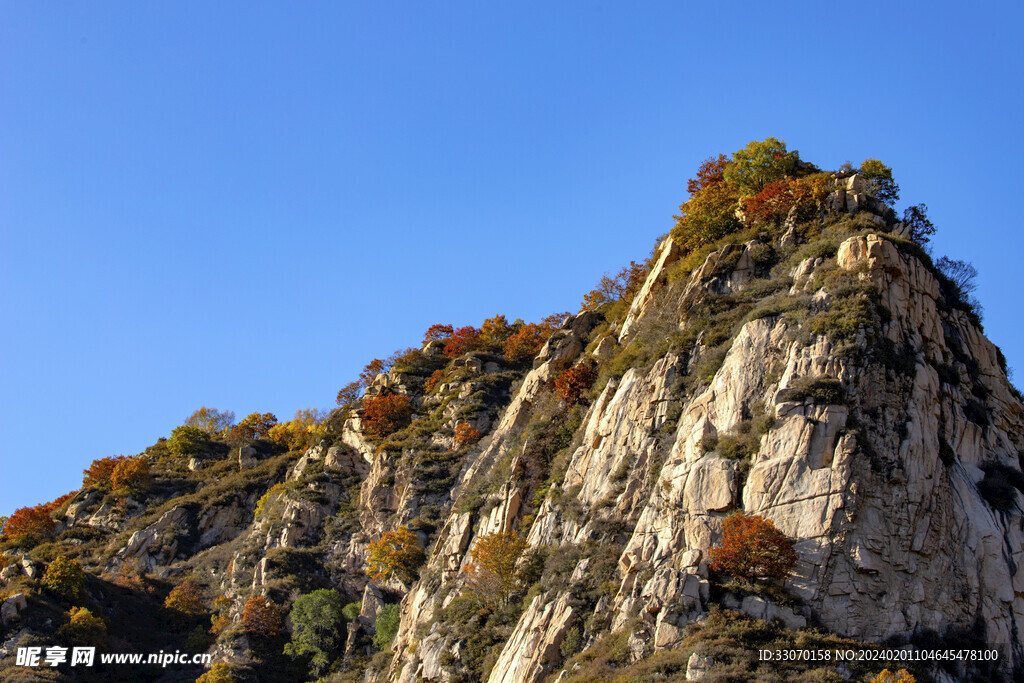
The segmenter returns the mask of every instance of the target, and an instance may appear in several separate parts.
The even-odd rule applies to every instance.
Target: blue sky
[[[1022,8],[1016,3],[903,3],[852,10],[812,3],[754,3],[606,2],[174,3],[0,2],[0,459],[0,515],[78,488],[82,471],[94,458],[140,452],[202,405],[289,417],[300,407],[332,407],[335,393],[370,359],[416,343],[431,323],[476,324],[497,313],[529,320],[576,307],[602,273],[646,256],[685,196],[685,182],[703,158],[774,135],[824,169],[874,156],[891,166],[903,191],[900,206],[925,201],[939,230],[933,249],[976,264],[987,333],[1024,373],[1024,342],[1018,337],[1023,245],[1016,202],[1021,186]]]

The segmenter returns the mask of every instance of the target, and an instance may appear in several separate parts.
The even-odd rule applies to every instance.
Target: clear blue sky
[[[1022,180],[1022,10],[1019,3],[897,3],[841,8],[816,3],[544,2],[343,3],[131,2],[1,2],[0,17],[0,515],[78,488],[82,471],[94,458],[140,452],[202,405],[289,417],[300,407],[332,407],[335,393],[370,359],[416,343],[432,323],[476,324],[497,313],[530,319],[575,307],[603,272],[644,257],[685,197],[685,182],[702,159],[774,135],[825,169],[875,156],[893,167],[905,204],[925,202],[939,231],[934,248],[977,265],[988,334],[1023,373],[1024,351],[1018,320],[1024,283],[1019,203]]]

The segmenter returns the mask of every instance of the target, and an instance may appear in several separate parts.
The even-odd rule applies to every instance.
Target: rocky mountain
[[[985,336],[964,284],[924,249],[930,224],[912,211],[899,221],[890,206],[891,181],[873,165],[826,174],[799,160],[757,189],[744,191],[736,156],[723,175],[705,167],[673,233],[661,240],[632,283],[540,333],[539,351],[518,359],[499,345],[525,326],[510,325],[495,343],[452,344],[462,330],[445,330],[368,380],[360,396],[329,414],[298,449],[261,435],[218,434],[186,457],[163,439],[143,454],[152,476],[138,491],[88,485],[48,512],[57,524],[45,538],[13,538],[5,529],[0,673],[8,680],[116,680],[110,672],[17,667],[16,647],[52,644],[75,604],[105,620],[102,646],[116,652],[182,649],[211,652],[225,680],[454,681],[872,680],[883,668],[908,670],[918,680],[1009,680],[1024,673],[1024,501],[1024,402],[1007,377],[1005,358]],[[743,580],[711,562],[726,520],[739,511],[769,520],[791,541],[797,562],[781,579]],[[324,626],[313,649],[294,651],[304,632],[299,601],[331,591],[345,604],[344,617]],[[480,582],[481,548],[493,539],[511,539],[512,582],[499,590]],[[759,649],[856,650],[870,654],[861,660],[759,661]],[[85,571],[82,592],[64,595],[42,579],[59,557],[73,557]],[[417,556],[375,573],[375,553],[400,530],[411,532]],[[734,187],[721,235],[702,217],[700,198]],[[126,680],[195,680],[202,666],[121,671]],[[200,595],[192,613],[167,606],[171,589],[187,581]],[[275,629],[252,628],[255,602],[289,616]],[[997,659],[922,659],[921,652],[996,651]]]

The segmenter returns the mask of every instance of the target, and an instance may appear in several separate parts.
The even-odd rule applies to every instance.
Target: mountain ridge
[[[28,594],[29,604],[4,622],[5,650],[47,635],[33,611],[59,622],[60,608],[76,601],[102,614],[127,603],[171,624],[160,635],[213,653],[237,680],[288,680],[324,674],[330,680],[428,681],[657,680],[772,680],[780,665],[755,661],[753,643],[812,642],[847,648],[885,644],[998,650],[999,662],[908,663],[920,680],[1008,677],[1021,670],[1024,650],[1016,619],[1024,610],[1022,515],[1024,407],[999,351],[984,335],[966,287],[935,266],[924,247],[933,229],[921,208],[899,220],[890,205],[899,192],[884,164],[864,162],[865,173],[819,171],[772,138],[701,166],[672,234],[660,240],[648,262],[588,297],[588,310],[535,328],[497,316],[477,328],[443,329],[354,382],[331,415],[226,432],[177,453],[180,433],[143,454],[154,475],[134,492],[88,487],[49,510],[61,527],[44,543],[5,542],[5,593]],[[722,542],[722,522],[738,510],[767,518],[791,539],[799,559],[790,577],[747,584],[714,569],[708,552]],[[298,632],[294,605],[321,590],[335,591],[352,607],[321,659],[282,654]],[[522,538],[512,592],[490,594],[479,584],[480,542],[504,536]],[[86,597],[61,598],[27,570],[72,555],[86,568]],[[383,542],[404,528],[422,556],[371,581],[366,572]],[[201,608],[193,620],[175,624],[157,598],[188,578],[202,588]],[[816,663],[785,673],[870,681],[887,663]],[[249,629],[246,615],[266,599],[294,617],[272,636]],[[719,641],[729,628],[744,635],[747,653]],[[193,680],[201,671],[183,671],[152,680]],[[518,335],[531,353],[509,353],[508,341]],[[110,644],[139,647],[111,627]],[[198,617],[215,620],[211,634]]]

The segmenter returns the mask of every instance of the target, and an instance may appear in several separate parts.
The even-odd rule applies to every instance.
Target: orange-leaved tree
[[[112,580],[115,585],[126,589],[149,593],[155,592],[148,579],[144,568],[138,558],[131,558],[121,562]]]
[[[41,506],[50,514],[55,512],[75,495],[78,491],[74,491],[63,495],[52,501]]]
[[[430,394],[444,378],[445,374],[445,369],[439,369],[434,371],[424,384],[424,392]]]
[[[492,318],[484,320],[480,329],[480,339],[483,346],[490,350],[496,350],[500,349],[505,341],[522,326],[522,320],[515,323],[509,324],[504,315],[497,315]]]
[[[279,421],[273,413],[262,413],[254,412],[246,417],[240,422],[230,431],[229,438],[234,441],[242,441],[249,442],[266,438],[269,434],[270,429]]]
[[[449,357],[458,356],[481,347],[484,343],[479,329],[471,326],[467,326],[456,329],[448,340],[443,350],[444,354]]]
[[[42,504],[32,507],[19,508],[11,514],[3,528],[3,539],[12,540],[18,543],[36,543],[44,539],[52,537],[57,529],[55,523],[46,504]]]
[[[382,438],[400,429],[408,424],[412,411],[408,397],[401,394],[380,394],[363,402],[362,425],[366,434],[373,437]]]
[[[386,359],[373,359],[360,371],[358,379],[342,388],[338,393],[336,400],[339,407],[351,404],[358,400],[377,375],[388,372],[396,360],[401,356],[403,352],[395,352]]]
[[[555,326],[545,323],[529,323],[522,326],[518,331],[507,338],[503,344],[503,351],[506,358],[511,362],[517,362],[535,357],[552,334]]]
[[[428,328],[424,336],[423,342],[423,346],[425,346],[432,341],[446,341],[453,334],[454,330],[452,325],[444,324],[435,324]]]
[[[113,456],[94,460],[87,470],[83,470],[83,487],[100,488],[106,489],[110,487],[110,478],[116,466],[121,462],[128,459],[128,456]]]
[[[596,308],[604,303],[626,299],[631,299],[639,290],[647,273],[646,265],[631,261],[628,266],[624,266],[614,278],[605,273],[600,280],[597,288],[586,294],[581,305],[581,311]]]
[[[187,579],[171,590],[164,603],[164,608],[189,616],[197,616],[205,612],[202,600],[200,587],[194,580]]]
[[[247,600],[242,613],[242,622],[244,630],[247,634],[264,637],[276,636],[280,631],[282,620],[280,607],[268,597],[254,595]]]
[[[470,552],[472,563],[466,565],[461,569],[466,576],[466,589],[484,604],[494,607],[505,604],[519,582],[516,564],[526,547],[526,541],[515,531],[489,533],[478,538]]]
[[[727,517],[723,524],[721,544],[710,549],[711,568],[751,582],[761,579],[781,579],[791,574],[798,559],[793,542],[777,529],[772,521],[757,515],[748,515],[741,511]]]
[[[149,460],[144,454],[119,461],[114,468],[110,477],[110,486],[114,491],[122,490],[132,492],[144,491],[150,486],[152,479]]]
[[[695,194],[706,187],[724,180],[724,173],[730,162],[728,157],[724,154],[720,154],[716,157],[710,157],[704,160],[697,169],[697,178],[688,180],[687,190],[691,196]]]
[[[765,224],[780,225],[786,218],[790,209],[798,203],[789,181],[782,179],[767,184],[757,195],[744,199],[741,203],[745,216],[745,220],[753,224]]]
[[[580,363],[563,371],[555,380],[555,387],[558,394],[570,407],[581,401],[583,391],[590,389],[597,377],[597,372],[585,363]]]
[[[416,571],[426,558],[419,544],[419,538],[407,527],[401,527],[393,531],[384,533],[379,540],[370,543],[367,549],[367,575],[378,581],[385,581],[391,578],[397,578],[407,583],[415,579]]]
[[[457,424],[454,430],[454,449],[459,450],[479,440],[482,435],[479,431],[466,422]]]
[[[916,679],[910,672],[905,669],[901,669],[894,673],[886,669],[884,669],[872,679],[870,683],[916,683]]]

